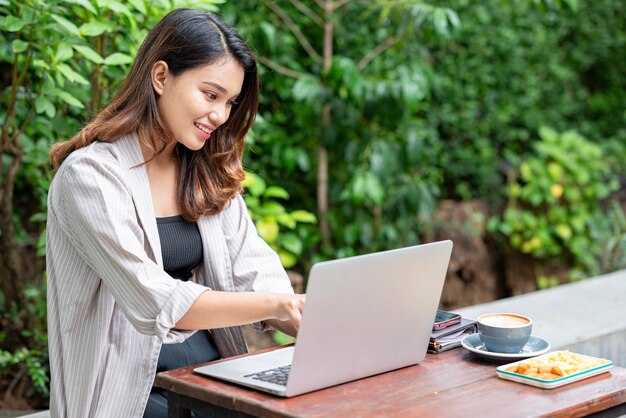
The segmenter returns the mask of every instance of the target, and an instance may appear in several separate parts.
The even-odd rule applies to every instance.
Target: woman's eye
[[[217,97],[214,93],[208,92],[206,93],[205,93],[208,98],[212,100],[215,100]]]
[[[235,100],[230,100],[226,103],[230,106],[236,106],[239,102]]]

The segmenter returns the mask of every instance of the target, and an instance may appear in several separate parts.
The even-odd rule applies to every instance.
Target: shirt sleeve
[[[235,287],[236,291],[249,291],[283,293],[293,293],[293,288],[276,252],[259,236],[242,197],[238,195],[231,201],[229,206],[220,215],[222,219],[222,224],[230,256]],[[265,330],[269,328],[265,323],[257,323],[252,326],[258,330]]]
[[[101,161],[91,157],[81,156],[66,162],[66,166],[57,175],[61,210],[59,216],[61,226],[85,262],[97,275],[111,292],[116,302],[132,325],[141,333],[158,336],[163,342],[175,342],[184,340],[188,333],[172,329],[188,310],[200,294],[209,289],[196,283],[174,280],[154,261],[148,255],[144,247],[144,233],[137,218],[136,209],[129,189],[123,180],[123,168],[113,161]]]

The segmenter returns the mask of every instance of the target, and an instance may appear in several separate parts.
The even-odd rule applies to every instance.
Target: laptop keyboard
[[[245,377],[249,377],[253,379],[269,382],[282,386],[286,386],[291,366],[291,365],[283,366],[243,376]]]

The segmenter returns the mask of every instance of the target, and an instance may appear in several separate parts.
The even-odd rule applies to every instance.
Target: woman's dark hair
[[[204,215],[219,213],[235,195],[241,192],[241,182],[244,177],[242,162],[245,135],[253,124],[258,106],[259,86],[256,61],[250,50],[237,32],[212,13],[189,9],[178,9],[169,13],[151,30],[141,46],[127,77],[109,104],[89,123],[70,140],[53,145],[50,155],[51,162],[55,171],[72,152],[86,146],[94,141],[113,142],[125,135],[136,133],[143,144],[153,151],[152,159],[160,153],[173,138],[157,111],[156,93],[151,82],[151,71],[154,64],[161,60],[166,62],[171,73],[176,76],[188,70],[227,59],[233,59],[243,67],[245,73],[241,92],[228,120],[215,131],[202,149],[194,152],[179,144],[176,148],[181,167],[181,175],[178,187],[178,197],[183,216],[190,221]]]

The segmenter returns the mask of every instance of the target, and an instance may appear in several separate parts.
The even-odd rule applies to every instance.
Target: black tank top
[[[185,221],[181,215],[157,218],[157,225],[160,239],[164,270],[175,279],[185,281],[192,277],[193,270],[203,262],[203,247],[200,233],[196,223]],[[197,332],[185,341],[181,343],[171,344],[163,344],[160,353],[157,366],[157,372],[164,371],[210,361],[220,358],[216,345],[209,331],[202,330]]]

